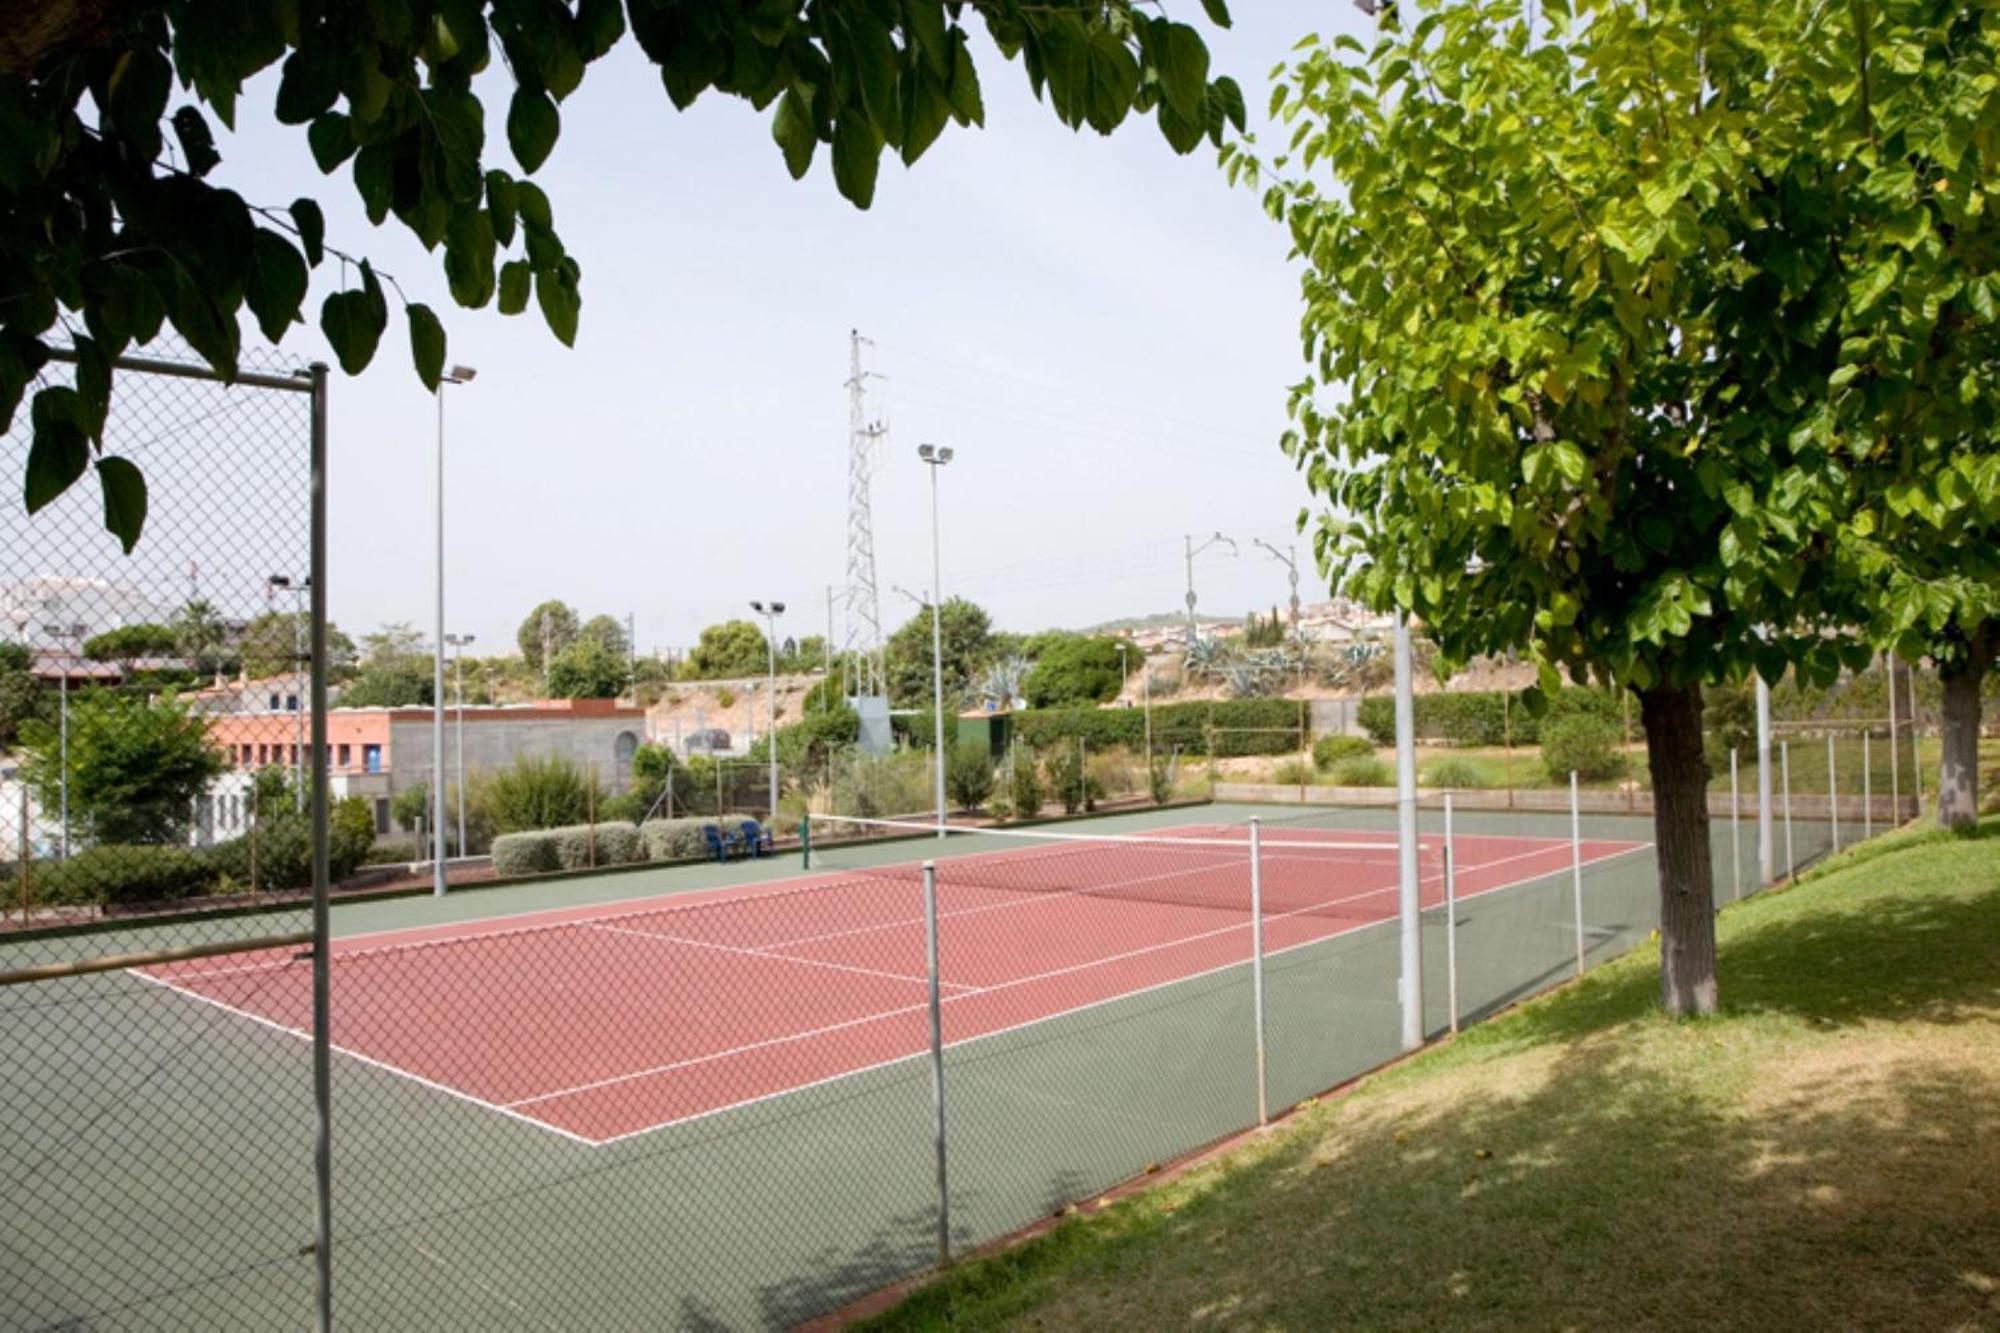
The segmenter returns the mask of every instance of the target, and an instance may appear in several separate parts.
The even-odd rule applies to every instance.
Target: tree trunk
[[[1682,687],[1661,686],[1639,692],[1655,806],[1655,834],[1661,898],[1661,1004],[1674,1016],[1713,1014],[1717,1004],[1713,877],[1707,793],[1708,775],[1702,740],[1702,697],[1698,684]]]
[[[1977,820],[1978,802],[1977,752],[1982,718],[1981,688],[1999,638],[1994,621],[1986,621],[1970,638],[1966,653],[1939,663],[1943,698],[1942,754],[1938,798],[1938,821],[1941,827],[1954,829],[1969,827]]]

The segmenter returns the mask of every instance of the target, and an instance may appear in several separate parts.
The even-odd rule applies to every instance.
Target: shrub
[[[1544,765],[1552,781],[1565,781],[1573,770],[1581,780],[1598,780],[1614,776],[1623,768],[1623,756],[1618,752],[1619,728],[1609,719],[1585,713],[1577,713],[1549,720],[1542,730],[1541,746]]]
[[[1169,755],[1157,755],[1153,758],[1148,778],[1149,795],[1155,804],[1162,804],[1172,798],[1174,783],[1174,764]]]
[[[1580,713],[1609,718],[1619,715],[1618,698],[1595,688],[1566,687],[1550,700],[1543,717],[1534,717],[1517,695],[1509,699],[1503,691],[1471,691],[1417,695],[1412,702],[1416,741],[1472,746],[1495,746],[1507,743],[1535,744],[1543,728],[1555,719]],[[1363,699],[1355,715],[1359,724],[1381,746],[1395,743],[1394,699],[1387,694]]]
[[[1447,758],[1432,765],[1425,777],[1425,786],[1466,790],[1477,790],[1485,785],[1482,773],[1476,765],[1465,760]]]
[[[38,899],[54,903],[120,905],[175,902],[213,892],[220,874],[210,858],[190,848],[171,845],[106,844],[80,851],[65,861],[46,863],[35,868],[30,885]]]
[[[929,755],[916,751],[904,751],[877,757],[856,754],[847,766],[836,773],[834,788],[834,813],[861,817],[890,817],[929,811],[935,804]]]
[[[1339,761],[1333,768],[1330,776],[1334,785],[1352,787],[1380,787],[1394,785],[1396,775],[1390,765],[1371,754],[1367,756],[1355,756]]]
[[[310,814],[296,810],[283,797],[260,802],[265,813],[249,832],[209,849],[208,856],[220,876],[229,880],[231,889],[264,891],[306,889],[312,884],[312,846]],[[373,815],[365,798],[351,797],[334,803],[329,813],[329,880],[336,883],[353,874],[363,863],[374,844]]]
[[[976,745],[959,745],[952,750],[947,760],[945,776],[947,791],[953,803],[964,809],[979,809],[994,790],[993,770],[986,748]]]
[[[1122,795],[1140,790],[1137,767],[1131,754],[1123,749],[1088,754],[1089,774],[1099,797]]]
[[[567,826],[545,831],[552,844],[560,869],[571,870],[628,863],[642,859],[637,827],[627,823],[600,823]]]
[[[503,876],[543,874],[555,871],[561,867],[554,837],[547,831],[536,830],[503,834],[494,840],[491,851],[495,872]]]
[[[585,821],[603,797],[594,774],[586,774],[578,765],[559,755],[541,756],[523,754],[510,766],[487,775],[474,786],[471,794],[480,814],[497,832],[506,833],[559,827]]]
[[[1733,748],[1746,751],[1754,746],[1756,737],[1756,708],[1753,688],[1741,687],[1720,687],[1707,691],[1704,701],[1705,729],[1722,755],[1723,767],[1727,767],[1727,751]]]
[[[1012,765],[1009,798],[1015,818],[1032,819],[1039,815],[1045,796],[1038,763],[1031,752],[1017,750]]]
[[[1062,806],[1065,814],[1073,814],[1088,805],[1088,794],[1082,754],[1075,743],[1057,744],[1042,760],[1048,790]]]
[[[1330,768],[1342,760],[1359,757],[1373,757],[1376,748],[1368,738],[1337,733],[1318,737],[1313,744],[1313,761],[1318,768]]]
[[[703,828],[712,821],[698,818],[653,819],[640,826],[638,831],[647,859],[661,861],[698,858],[706,854],[707,846]]]
[[[1217,757],[1283,755],[1298,748],[1299,703],[1281,698],[1220,700],[1154,705],[1151,709],[1154,749],[1204,755],[1212,742]],[[1136,749],[1144,742],[1145,708],[1090,708],[1028,709],[1015,714],[1015,733],[1024,745],[1046,750],[1082,739],[1090,750]]]
[[[1270,781],[1283,785],[1306,785],[1316,780],[1317,773],[1314,767],[1301,758],[1292,757],[1278,763],[1271,772]]]

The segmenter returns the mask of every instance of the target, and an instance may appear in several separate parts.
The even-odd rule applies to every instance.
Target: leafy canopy
[[[950,124],[982,124],[985,110],[960,0],[425,0],[377,5],[220,4],[210,0],[147,0],[105,8],[96,23],[30,21],[60,0],[29,0],[0,56],[0,428],[5,428],[55,345],[71,343],[80,357],[76,384],[36,391],[25,500],[32,513],[96,469],[108,527],[131,548],[144,524],[145,482],[137,465],[101,451],[113,358],[169,325],[221,374],[237,373],[244,310],[273,343],[304,318],[311,271],[336,261],[338,285],[319,305],[318,322],[347,374],[368,366],[389,328],[395,279],[331,244],[316,200],[252,201],[221,185],[216,123],[233,130],[246,83],[276,66],[274,115],[303,136],[322,173],[347,172],[374,225],[394,217],[440,257],[454,302],[518,315],[533,301],[560,342],[575,341],[583,270],[558,233],[552,201],[533,180],[562,133],[562,106],[597,60],[630,34],[679,110],[710,88],[766,111],[787,171],[802,178],[822,144],[829,148],[835,187],[861,208],[872,201],[885,148],[912,165]],[[1241,92],[1229,78],[1209,79],[1209,56],[1198,30],[1122,0],[986,0],[971,8],[1004,59],[1017,60],[1064,124],[1110,133],[1134,110],[1153,115],[1171,147],[1184,153],[1244,120]],[[403,302],[402,320],[418,377],[436,390],[448,355],[443,322],[426,304]],[[1212,22],[1227,24],[1223,0],[1201,0]],[[508,164],[489,141],[505,138]]]
[[[1678,0],[1638,7],[1598,0],[1542,6],[1531,23],[1512,0],[1433,3],[1386,10],[1378,44],[1308,42],[1273,92],[1273,111],[1295,130],[1266,207],[1288,225],[1305,268],[1303,341],[1312,374],[1293,391],[1286,447],[1326,507],[1315,528],[1315,550],[1340,587],[1372,606],[1413,612],[1454,663],[1479,654],[1525,651],[1551,693],[1561,668],[1643,690],[1796,667],[1817,682],[1867,658],[1830,609],[1861,573],[1835,541],[1853,462],[1823,422],[1826,386],[1842,352],[1835,312],[1850,277],[1838,261],[1827,164],[1807,150],[1856,112],[1814,92],[1816,54],[1843,49],[1841,7]],[[1259,173],[1256,158],[1232,149],[1229,171]]]
[[[74,834],[102,843],[174,842],[186,832],[193,801],[226,766],[221,751],[210,741],[206,721],[170,695],[153,701],[141,695],[90,689],[71,699],[67,741],[68,801]],[[22,772],[44,811],[56,812],[64,796],[63,744],[57,725],[39,718],[21,724],[27,757]]]
[[[523,658],[533,671],[545,670],[544,649],[546,645],[550,658],[574,642],[580,631],[578,615],[569,605],[558,599],[551,599],[539,604],[528,613],[517,630],[516,640]]]
[[[739,619],[705,627],[683,665],[682,676],[693,679],[737,678],[766,674],[770,664],[765,635],[754,623]]]

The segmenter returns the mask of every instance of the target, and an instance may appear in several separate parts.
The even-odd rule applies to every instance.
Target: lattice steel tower
[[[885,692],[879,600],[872,529],[871,482],[877,446],[887,434],[887,424],[866,420],[864,383],[871,376],[862,369],[862,347],[871,343],[855,330],[850,331],[850,376],[847,382],[850,404],[846,589],[844,596],[846,615],[844,648],[860,669],[860,678],[849,682],[855,695],[879,695]]]

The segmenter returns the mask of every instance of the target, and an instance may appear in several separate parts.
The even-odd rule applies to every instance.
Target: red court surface
[[[921,881],[916,862],[823,873],[760,884],[336,939],[332,956],[332,1042],[340,1053],[589,1145],[602,1144],[917,1056],[928,1049],[928,989]],[[1038,842],[937,860],[942,1028],[947,1045],[971,1041],[1226,968],[1246,968],[1253,948],[1248,847],[1241,827],[1189,826],[1126,840]],[[1392,919],[1397,907],[1393,834],[1267,829],[1260,856],[1266,956]],[[300,1036],[310,1030],[311,968],[289,952],[192,961],[144,971],[149,981]],[[1464,835],[1455,840],[1461,900],[1563,872],[1572,864],[1567,840]],[[1585,866],[1635,853],[1649,844],[1592,840],[1581,845]],[[1421,867],[1425,905],[1443,903],[1442,860],[1428,852]]]

